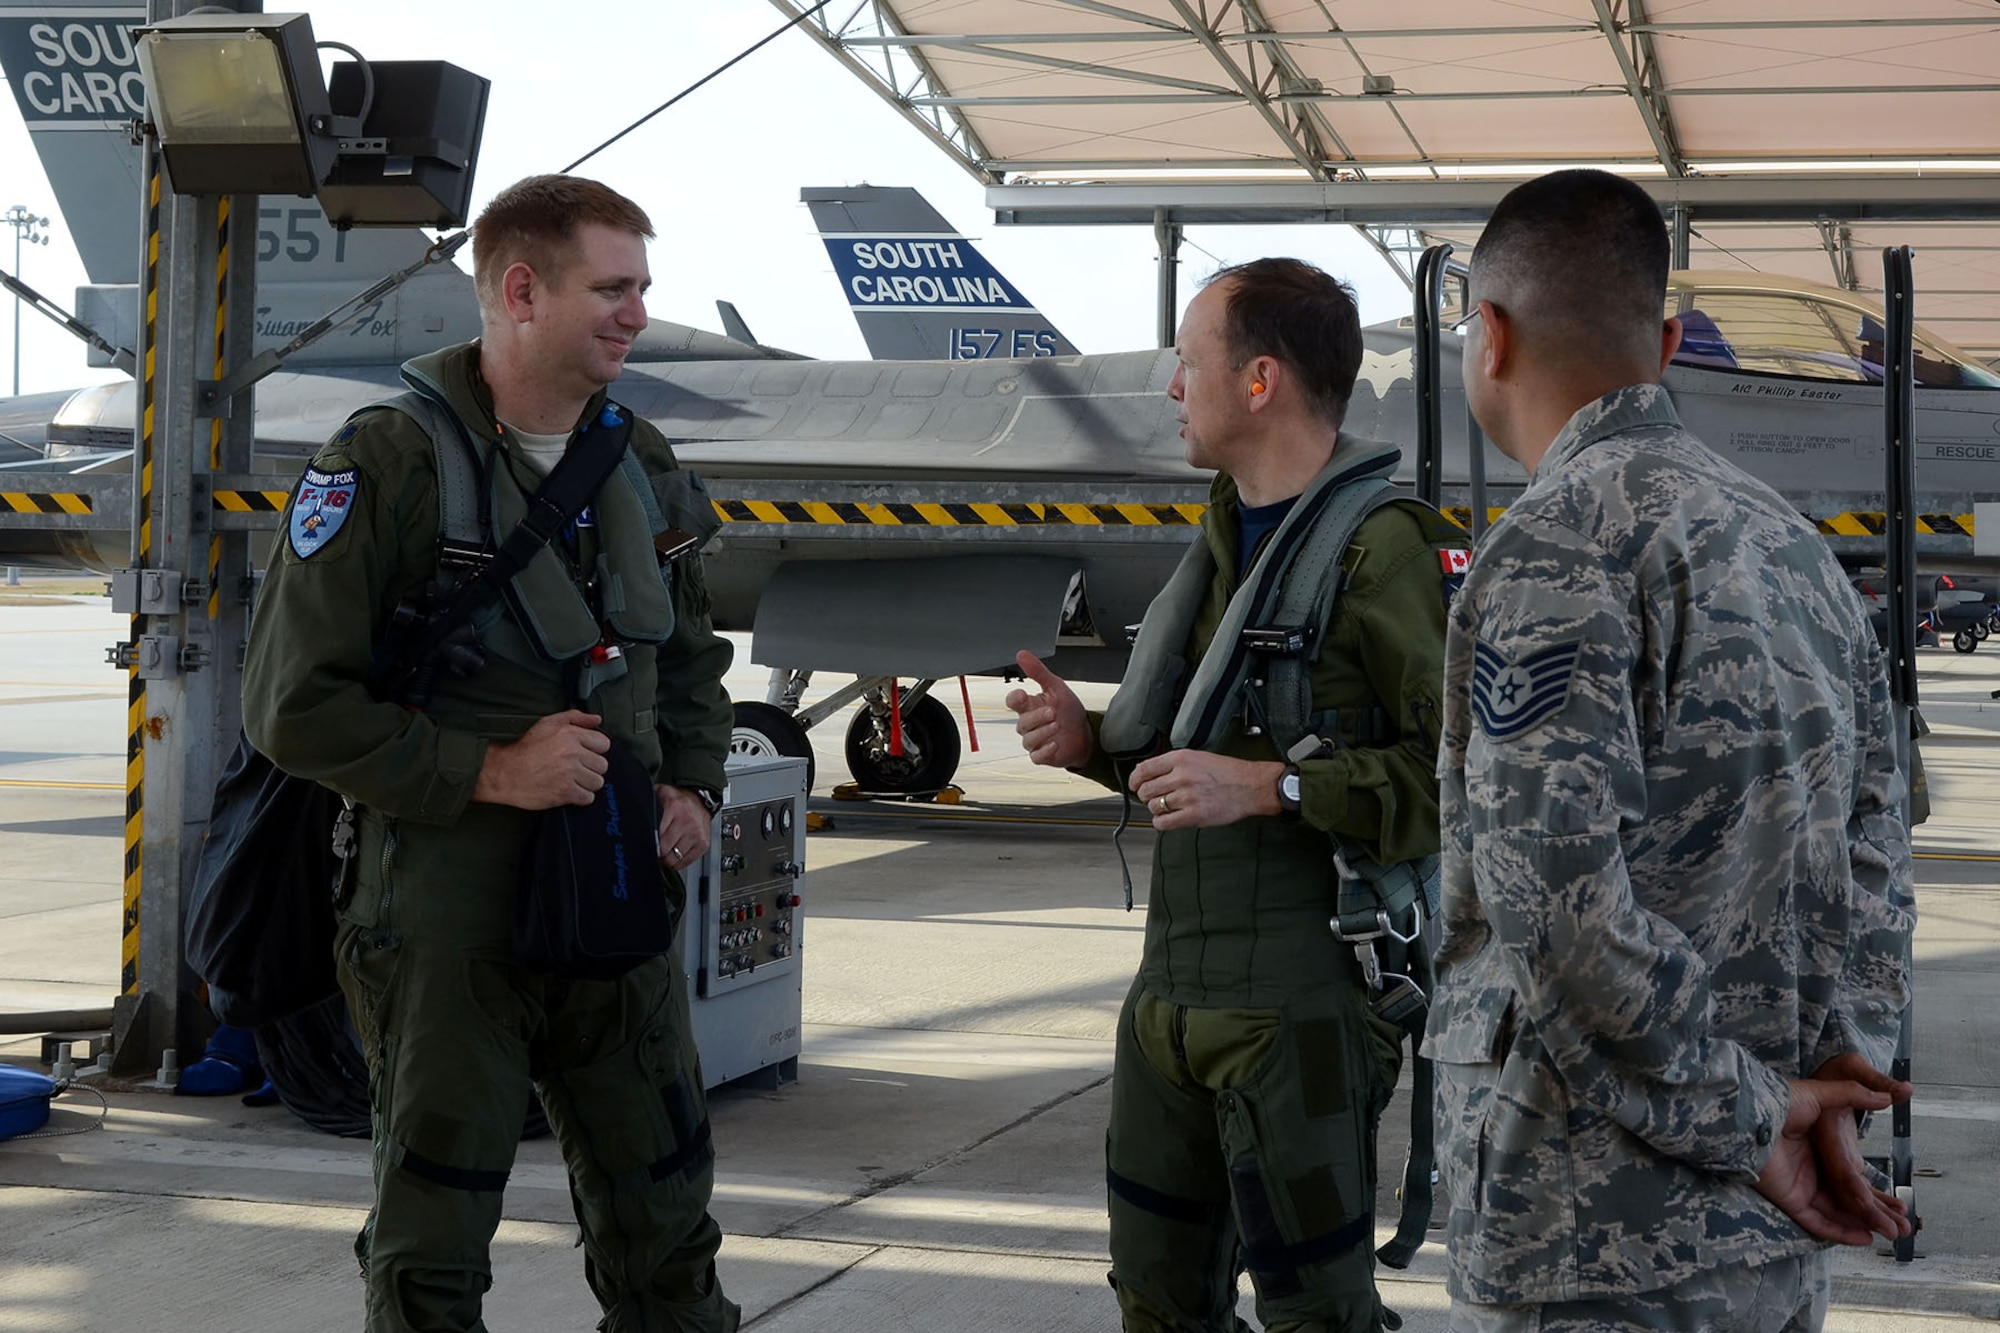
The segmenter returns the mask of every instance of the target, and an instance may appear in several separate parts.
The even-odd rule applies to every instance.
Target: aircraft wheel
[[[738,701],[733,704],[733,727],[730,745],[731,756],[768,757],[803,757],[807,764],[806,787],[810,791],[814,780],[816,764],[813,748],[805,729],[792,715],[773,705],[754,701]]]
[[[1991,633],[1991,627],[1987,621],[1978,621],[1968,627],[1976,640],[1985,641]]]
[[[1954,633],[1952,643],[1955,650],[1962,654],[1969,654],[1976,651],[1978,640],[1970,628],[1961,628]]]
[[[926,696],[907,712],[902,723],[903,755],[891,755],[888,720],[865,706],[857,711],[846,736],[846,756],[850,772],[864,791],[907,793],[938,791],[950,784],[961,758],[961,741],[950,708],[934,697]]]

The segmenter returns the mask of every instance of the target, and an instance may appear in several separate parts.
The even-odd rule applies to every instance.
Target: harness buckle
[[[440,536],[438,543],[438,563],[443,568],[467,570],[479,570],[484,568],[494,559],[494,553],[480,543],[462,541]]]
[[[1328,919],[1329,928],[1338,942],[1361,945],[1369,944],[1386,936],[1394,936],[1400,940],[1391,927],[1386,909],[1378,909],[1373,913],[1374,929],[1344,929],[1341,915],[1334,915]]]
[[[1378,991],[1382,988],[1383,974],[1373,943],[1356,943],[1354,947],[1354,952],[1368,990]]]
[[[1305,627],[1246,627],[1240,631],[1239,642],[1249,652],[1296,657],[1304,652],[1310,641],[1311,636]]]
[[[1378,1017],[1400,1026],[1427,1004],[1427,995],[1411,977],[1403,974],[1382,972],[1378,969],[1371,988],[1382,992],[1371,1000],[1371,1007]]]

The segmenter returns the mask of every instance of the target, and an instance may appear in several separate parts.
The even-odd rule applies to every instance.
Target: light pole
[[[10,207],[0,219],[16,230],[16,240],[13,273],[19,280],[21,269],[21,247],[24,241],[28,244],[47,244],[49,238],[35,229],[49,226],[49,219],[35,216],[24,206],[18,204]],[[18,397],[20,393],[20,296],[16,293],[14,301],[13,338],[13,394]]]

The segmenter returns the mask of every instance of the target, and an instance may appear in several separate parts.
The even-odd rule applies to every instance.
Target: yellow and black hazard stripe
[[[85,515],[95,512],[91,496],[84,493],[0,492],[0,511],[22,514],[60,514]]]
[[[920,526],[1085,527],[1197,526],[1206,504],[914,502],[864,503],[802,500],[720,499],[711,501],[716,514],[724,523],[755,523],[900,527]]]
[[[230,513],[281,513],[290,499],[289,490],[219,490],[212,493],[212,507],[218,511]]]
[[[1886,513],[1850,511],[1826,517],[1806,516],[1814,522],[1822,536],[1882,536],[1886,530],[1887,517]],[[1973,535],[1974,521],[1972,514],[1929,513],[1916,515],[1916,532],[1921,535],[1956,536],[1969,537]]]
[[[226,367],[230,248],[230,198],[224,197],[217,202],[217,252],[215,274],[215,304],[213,350],[214,377],[218,382],[225,377]],[[223,541],[220,533],[211,532],[209,539],[207,581],[209,592],[205,609],[210,622],[220,619]],[[210,467],[218,470],[222,467],[223,419],[219,414],[211,420]]]
[[[1805,514],[1823,536],[1880,537],[1886,532],[1887,515],[1881,512],[1849,511],[1825,517]],[[1974,532],[1973,514],[1926,513],[1915,516],[1916,532],[1920,535],[1970,538]],[[1458,526],[1469,528],[1472,515],[1470,507],[1447,507],[1441,512]],[[1487,510],[1489,524],[1497,520],[1506,511],[1498,507]]]
[[[136,650],[128,664],[128,718],[125,831],[120,958],[120,994],[135,997],[139,992],[138,962],[144,851],[144,791],[145,747],[149,722],[145,680],[140,676]],[[143,310],[145,356],[141,369],[138,447],[140,465],[138,491],[132,498],[139,536],[137,547],[140,567],[150,564],[155,426],[162,162],[156,149],[147,158],[148,189]],[[131,620],[131,643],[136,648],[145,618],[135,614]]]

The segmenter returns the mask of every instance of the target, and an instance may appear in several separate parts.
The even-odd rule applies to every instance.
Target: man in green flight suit
[[[635,420],[628,447],[642,471],[615,470],[569,532],[544,546],[511,585],[504,612],[475,620],[484,668],[465,676],[441,669],[422,711],[373,697],[367,683],[398,606],[440,580],[440,478],[431,436],[400,409],[359,413],[315,458],[296,493],[267,572],[246,664],[244,712],[250,740],[280,767],[338,790],[358,806],[357,841],[336,943],[342,983],[369,1059],[377,1203],[364,1257],[368,1330],[481,1329],[481,1298],[491,1283],[489,1252],[532,1083],[564,1151],[602,1330],[734,1330],[740,1318],[714,1272],[721,1232],[707,1212],[714,1160],[682,973],[672,954],[651,958],[615,980],[564,980],[515,963],[510,923],[522,849],[543,810],[593,803],[614,741],[634,755],[657,782],[662,892],[684,893],[679,874],[705,852],[732,716],[721,682],[732,648],[712,631],[700,561],[658,562],[647,511],[694,513],[700,492],[649,423]],[[648,218],[635,204],[594,181],[554,175],[523,180],[498,196],[475,223],[474,262],[483,338],[409,362],[405,380],[462,424],[488,465],[480,504],[495,526],[512,523],[570,442],[605,412],[606,392],[646,323]]]
[[[1178,367],[1169,386],[1191,463],[1218,471],[1198,546],[1149,613],[1124,684],[1108,715],[1096,716],[1032,653],[1017,659],[1040,693],[1015,690],[1007,700],[1032,759],[1126,787],[1147,804],[1158,832],[1140,972],[1119,1017],[1107,1155],[1112,1275],[1126,1330],[1236,1330],[1237,1275],[1250,1271],[1264,1328],[1292,1333],[1366,1333],[1398,1323],[1379,1303],[1373,1281],[1376,1125],[1400,1072],[1400,1029],[1376,1014],[1355,948],[1329,930],[1340,889],[1335,850],[1389,867],[1438,852],[1436,757],[1447,586],[1464,563],[1463,536],[1431,508],[1403,500],[1372,509],[1339,557],[1344,572],[1329,618],[1310,628],[1310,730],[1326,742],[1310,755],[1243,717],[1264,718],[1261,672],[1238,667],[1235,686],[1196,700],[1214,659],[1242,663],[1240,605],[1314,521],[1307,503],[1363,473],[1378,476],[1394,465],[1395,451],[1339,433],[1362,356],[1358,311],[1346,286],[1298,260],[1266,259],[1222,271],[1189,304],[1177,339]],[[1175,725],[1124,726],[1123,701],[1169,697]],[[1166,624],[1167,650],[1185,659],[1185,676],[1146,647]],[[1212,719],[1191,734],[1182,724],[1192,710]]]

